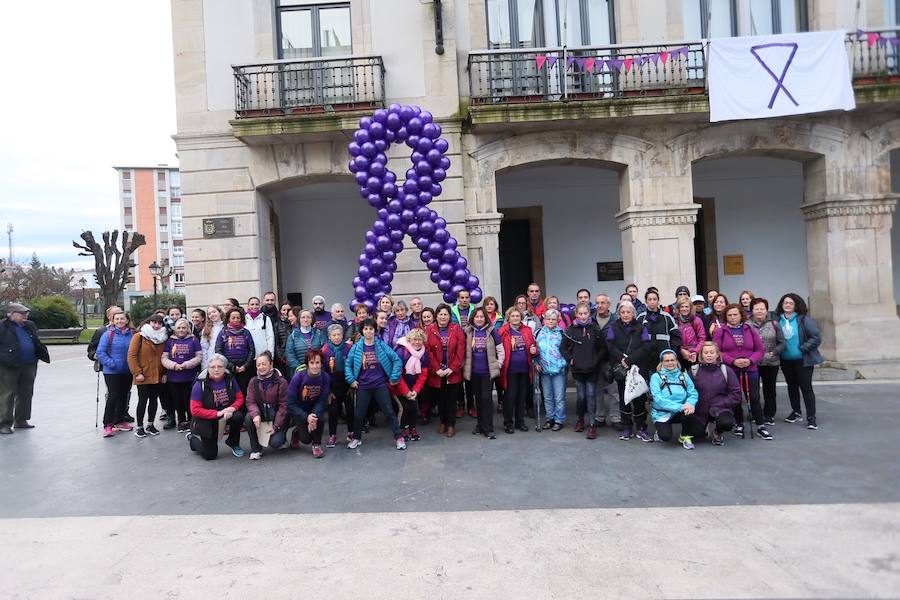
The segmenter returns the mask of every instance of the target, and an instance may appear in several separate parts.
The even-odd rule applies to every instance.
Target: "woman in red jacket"
[[[449,437],[454,437],[456,433],[456,404],[462,380],[462,372],[465,355],[465,337],[459,326],[451,322],[451,314],[449,305],[440,304],[435,311],[436,321],[426,327],[426,331],[429,362],[428,384],[432,401],[437,400],[441,422],[438,432],[444,433]]]
[[[420,437],[417,431],[416,422],[418,414],[418,401],[426,387],[429,369],[428,353],[425,346],[426,334],[421,329],[415,328],[398,340],[396,352],[402,363],[402,377],[396,386],[392,386],[391,392],[399,401],[403,409],[400,424],[405,440],[419,441]]]
[[[499,330],[504,349],[504,359],[501,371],[501,378],[505,392],[503,411],[504,419],[504,431],[508,434],[514,434],[514,426],[525,433],[529,430],[524,423],[525,405],[532,374],[532,361],[537,352],[537,347],[532,329],[522,323],[522,312],[516,308],[509,308],[506,314],[506,322]]]
[[[713,340],[722,353],[722,362],[732,367],[738,376],[743,393],[749,401],[751,414],[757,426],[757,433],[765,440],[773,439],[765,425],[759,391],[759,382],[758,363],[764,357],[765,347],[756,329],[745,322],[746,316],[740,304],[728,304],[724,310],[725,324],[715,331]],[[735,411],[735,421],[734,434],[739,437],[744,437],[743,410],[739,409]]]

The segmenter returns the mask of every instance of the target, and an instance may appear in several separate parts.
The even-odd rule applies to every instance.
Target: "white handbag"
[[[625,384],[624,399],[624,403],[628,404],[634,399],[648,392],[649,388],[647,383],[641,375],[638,367],[634,364],[630,369],[626,377]]]

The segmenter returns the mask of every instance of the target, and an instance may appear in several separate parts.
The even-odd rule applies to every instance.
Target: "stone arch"
[[[259,190],[268,192],[316,181],[335,181],[351,175],[346,167],[349,159],[345,141],[331,141],[308,142],[296,144],[277,144],[251,147],[250,174],[254,187]]]

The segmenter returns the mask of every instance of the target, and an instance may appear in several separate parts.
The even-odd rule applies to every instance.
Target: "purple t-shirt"
[[[744,346],[744,330],[743,326],[733,327],[729,325],[728,329],[734,341],[736,347],[741,348]]]
[[[527,355],[528,350],[526,346],[526,342],[524,336],[519,332],[510,327],[511,339],[511,351],[508,369],[508,373],[528,373],[529,369]]]
[[[231,405],[227,390],[227,379],[223,377],[220,381],[208,380],[209,389],[211,390],[214,404],[216,410],[221,410]],[[202,389],[199,381],[193,386],[190,401],[202,402]]]
[[[358,378],[359,388],[368,390],[381,388],[387,384],[387,378],[382,367],[379,362],[375,350],[375,346],[364,344],[363,349],[363,361]]]
[[[449,332],[449,328],[439,328],[439,334],[441,339],[442,351],[442,362],[441,369],[447,368],[448,362]]]
[[[184,338],[179,338],[171,337],[165,341],[164,352],[173,363],[182,364],[196,357],[196,353],[202,351],[199,342],[196,337],[190,335]],[[192,369],[178,370],[167,370],[167,380],[174,383],[185,383],[193,381],[198,373],[197,368]]]
[[[477,376],[490,376],[489,364],[487,356],[487,343],[493,343],[495,346],[500,343],[500,338],[496,331],[492,331],[490,342],[488,340],[487,329],[480,330],[476,329],[473,334],[472,349],[472,375]]]

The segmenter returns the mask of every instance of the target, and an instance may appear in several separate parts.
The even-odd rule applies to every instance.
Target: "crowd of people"
[[[772,440],[776,414],[776,377],[783,372],[791,408],[784,421],[818,429],[812,368],[822,360],[817,349],[822,337],[801,296],[788,292],[774,306],[744,290],[734,304],[716,290],[692,297],[687,287],[678,287],[673,303],[664,306],[657,288],[649,287],[641,297],[634,283],[613,304],[609,296],[579,289],[573,309],[554,296],[542,298],[540,286],[531,284],[504,313],[493,296],[474,307],[465,289],[454,304],[427,308],[419,297],[406,302],[384,295],[372,315],[362,303],[350,316],[340,303],[327,308],[324,297],[314,296],[311,309],[278,302],[274,293],[249,298],[243,307],[234,297],[184,316],[178,306],[156,312],[134,330],[121,307],[107,309],[108,325],[97,330],[87,352],[106,380],[107,398],[103,419],[105,437],[128,431],[140,438],[161,435],[155,424],[160,403],[162,428],[183,431],[191,449],[208,459],[216,458],[222,438],[235,457],[245,456],[240,437],[245,431],[252,461],[261,459],[264,452],[309,445],[315,459],[338,444],[339,424],[345,424],[347,448],[356,449],[381,418],[390,428],[398,451],[421,439],[420,428],[438,418],[437,434],[453,438],[461,418],[474,418],[472,433],[496,440],[495,411],[501,415],[503,433],[529,432],[525,419],[538,419],[536,428],[558,431],[567,426],[567,387],[570,376],[575,388],[574,431],[593,441],[604,426],[615,430],[619,439],[668,442],[675,435],[673,424],[681,425],[678,442],[690,450],[698,438],[724,445],[727,433]],[[649,391],[630,400],[625,392],[626,380],[639,374]],[[137,387],[136,415],[128,415],[132,385]]]

